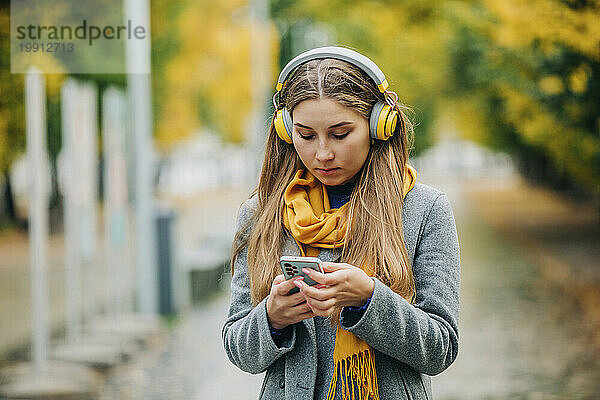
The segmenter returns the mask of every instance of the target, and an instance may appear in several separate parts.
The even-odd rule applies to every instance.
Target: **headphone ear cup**
[[[381,112],[385,103],[381,102],[377,102],[373,107],[371,111],[369,122],[369,130],[370,138],[373,139],[378,139],[377,132],[377,125],[379,118]]]
[[[285,107],[277,111],[276,117],[274,123],[275,129],[278,136],[288,144],[292,144],[292,137],[293,123],[290,115]]]
[[[369,131],[371,139],[387,140],[392,136],[395,130],[398,119],[398,112],[386,103],[382,102],[377,102],[372,109],[369,121]]]

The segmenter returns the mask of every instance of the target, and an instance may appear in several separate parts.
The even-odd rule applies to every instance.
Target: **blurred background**
[[[128,18],[147,18],[150,33],[148,49],[131,57],[129,63],[149,62],[150,74],[50,73],[32,74],[11,73],[11,3],[0,0],[0,398],[162,399],[257,398],[263,377],[242,373],[229,362],[221,345],[221,327],[227,315],[229,296],[229,252],[238,208],[255,187],[279,69],[298,53],[316,46],[343,45],[367,55],[378,64],[401,100],[413,108],[415,139],[411,160],[422,182],[445,191],[453,204],[461,248],[461,347],[457,361],[432,381],[436,399],[600,399],[600,2],[593,0],[404,0],[400,1],[228,0],[125,1],[122,5]]]

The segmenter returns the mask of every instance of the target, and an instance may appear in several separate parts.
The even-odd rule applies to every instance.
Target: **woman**
[[[328,46],[303,53],[290,62],[280,74],[274,102],[277,110],[268,133],[265,156],[257,191],[240,209],[232,261],[231,306],[222,333],[226,354],[237,367],[252,374],[266,371],[260,399],[432,399],[430,377],[443,371],[456,359],[458,349],[459,249],[453,213],[445,193],[416,182],[416,171],[407,164],[413,128],[379,68],[369,59],[349,49]],[[325,274],[309,270],[304,271],[320,285],[310,287],[300,278],[285,280],[278,263],[280,256],[318,256],[324,263]]]

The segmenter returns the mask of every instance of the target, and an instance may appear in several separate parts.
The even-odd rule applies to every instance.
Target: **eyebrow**
[[[336,124],[329,126],[328,130],[329,129],[340,127],[353,124],[349,121],[343,121]],[[300,123],[294,123],[295,126],[297,126],[301,128],[310,129],[314,129],[310,127],[302,124]]]

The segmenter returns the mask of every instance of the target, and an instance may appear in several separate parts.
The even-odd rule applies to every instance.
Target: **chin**
[[[349,181],[352,177],[348,177],[344,170],[339,170],[335,173],[330,175],[325,175],[321,173],[316,170],[311,170],[312,175],[319,181],[323,184],[327,186],[335,186],[340,185]]]
[[[317,177],[318,180],[323,184],[327,186],[337,186],[347,182],[347,179],[334,177],[328,178],[330,177]]]

